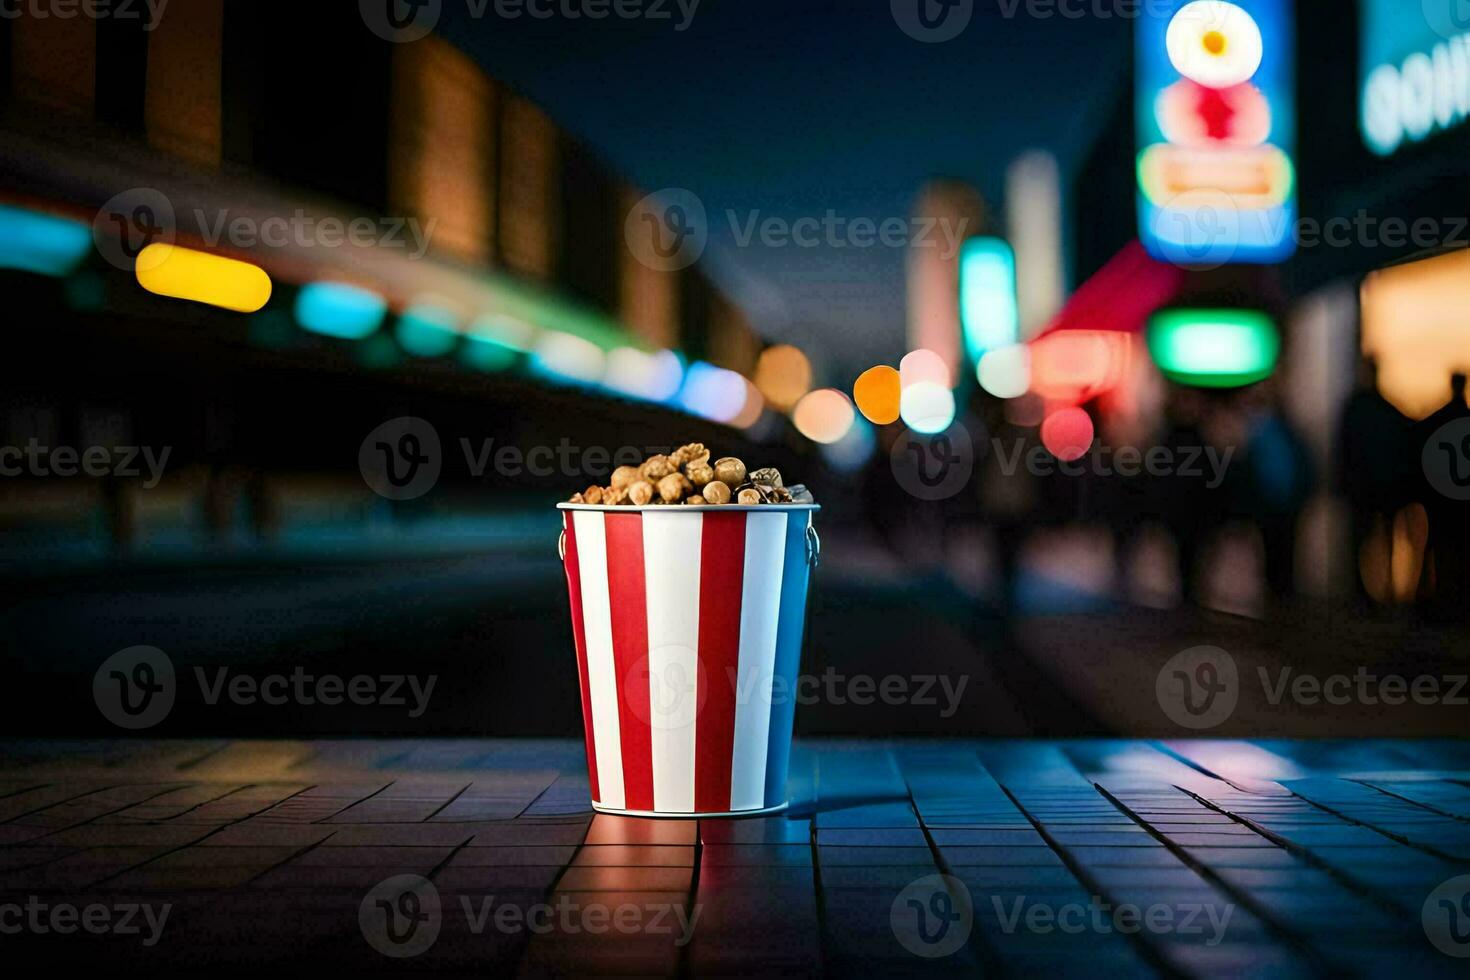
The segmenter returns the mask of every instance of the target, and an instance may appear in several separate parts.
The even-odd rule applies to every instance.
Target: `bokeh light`
[[[154,243],[143,249],[136,262],[135,275],[143,289],[156,295],[193,301],[237,312],[253,313],[264,307],[272,292],[272,280],[263,269],[250,263],[164,243]]]
[[[628,347],[618,347],[608,353],[606,373],[602,383],[610,390],[630,397],[656,402],[663,402],[672,398],[679,392],[683,379],[683,365],[677,354],[666,349],[650,353]]]
[[[316,282],[306,286],[299,292],[295,305],[296,320],[304,330],[330,337],[348,339],[362,339],[377,330],[386,316],[388,305],[384,297],[370,290],[350,284],[337,282]]]
[[[1072,462],[1084,455],[1091,446],[1094,436],[1094,426],[1091,418],[1085,410],[1073,406],[1059,409],[1048,416],[1042,423],[1040,432],[1042,441],[1046,449],[1059,459]]]
[[[928,381],[922,381],[904,388],[901,398],[901,419],[914,432],[928,435],[941,432],[948,428],[955,419],[956,407],[953,393],[947,385]]]
[[[856,418],[846,434],[840,439],[833,443],[820,446],[820,454],[824,462],[836,472],[846,474],[858,471],[871,459],[876,449],[876,436],[873,427],[862,418]]]
[[[1029,390],[1031,375],[1030,349],[1025,344],[1015,344],[986,352],[977,366],[977,379],[983,390],[996,397],[1005,399],[1018,398]]]
[[[900,371],[886,365],[878,365],[862,373],[855,382],[853,392],[857,407],[868,420],[876,424],[885,425],[897,421],[900,416],[902,385]]]
[[[601,348],[586,339],[568,333],[548,330],[541,335],[533,353],[531,363],[533,372],[554,381],[575,384],[590,384],[599,381],[604,373],[605,355]]]
[[[729,424],[733,427],[741,429],[750,429],[764,416],[766,407],[765,400],[754,384],[750,380],[745,379],[746,393],[746,400],[739,413],[730,420]]]
[[[900,364],[901,385],[904,390],[916,384],[928,382],[948,388],[952,386],[952,377],[949,367],[939,354],[931,350],[921,348],[911,352],[904,357]]]
[[[761,353],[757,363],[754,380],[765,401],[778,411],[790,411],[811,389],[813,374],[809,359],[796,347],[789,345],[777,345],[768,348]]]
[[[460,318],[449,308],[432,300],[422,300],[416,302],[404,311],[395,326],[394,335],[403,350],[415,356],[428,358],[444,356],[458,345],[460,335],[458,329]]]
[[[703,362],[693,362],[688,368],[677,398],[679,405],[691,413],[717,422],[728,423],[741,414],[747,400],[747,382],[738,373]]]
[[[852,402],[840,391],[828,388],[810,392],[797,403],[792,416],[794,425],[800,433],[815,442],[823,444],[836,443],[846,435],[855,422],[856,414]]]

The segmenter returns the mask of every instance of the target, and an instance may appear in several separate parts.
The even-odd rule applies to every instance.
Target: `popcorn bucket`
[[[592,802],[597,811],[639,816],[700,817],[748,815],[779,811],[787,805],[786,785],[809,575],[820,550],[812,519],[818,505],[600,506],[563,503],[562,557],[567,576],[581,695]]]

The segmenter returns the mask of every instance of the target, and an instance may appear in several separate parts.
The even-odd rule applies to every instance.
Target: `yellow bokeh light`
[[[139,253],[135,267],[137,280],[144,289],[157,295],[194,301],[238,312],[250,313],[261,309],[271,297],[272,284],[267,272],[252,264],[170,244],[154,243]]]
[[[821,389],[807,394],[796,405],[792,416],[793,422],[799,432],[816,443],[826,444],[836,443],[846,435],[855,422],[856,414],[850,400],[841,392],[834,389]]]
[[[779,411],[790,411],[804,395],[811,390],[813,375],[809,359],[796,347],[789,345],[777,345],[768,348],[760,354],[753,381],[767,403]]]
[[[881,425],[893,423],[899,418],[901,405],[901,377],[899,371],[887,365],[879,365],[869,369],[859,376],[854,385],[853,394],[858,408],[869,421]]]

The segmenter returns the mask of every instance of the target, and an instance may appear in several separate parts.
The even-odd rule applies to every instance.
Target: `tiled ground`
[[[130,971],[334,970],[492,975],[703,975],[1300,976],[1465,976],[1470,952],[1470,886],[1433,891],[1470,869],[1470,742],[800,742],[786,817],[739,821],[649,821],[592,815],[577,744],[527,741],[173,742],[7,743],[0,750],[0,950],[40,952],[48,962]]]

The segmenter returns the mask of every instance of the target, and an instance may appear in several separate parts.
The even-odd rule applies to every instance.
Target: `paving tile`
[[[812,848],[806,844],[710,844],[703,846],[701,853],[701,867],[709,867],[723,865],[787,866],[792,867],[811,866],[813,862]]]
[[[693,867],[695,848],[670,845],[598,845],[580,848],[572,864],[579,866],[611,866],[634,867],[646,866]]]
[[[667,820],[624,817],[600,814],[593,818],[584,843],[591,845],[647,844],[652,845],[694,845],[699,839],[699,829],[697,821],[685,820]]]
[[[693,881],[693,868],[659,867],[570,867],[557,882],[557,890],[561,892],[584,891],[688,891]]]

